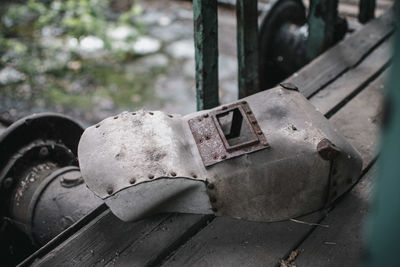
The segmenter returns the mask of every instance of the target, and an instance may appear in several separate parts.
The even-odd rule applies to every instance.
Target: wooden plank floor
[[[125,223],[118,220],[107,210],[71,236],[46,255],[38,255],[33,265],[42,266],[91,266],[95,265],[142,266],[165,265],[182,266],[186,265],[205,266],[277,266],[281,258],[286,258],[290,252],[298,248],[305,249],[297,258],[300,266],[314,266],[312,255],[314,250],[320,253],[318,245],[321,240],[330,239],[326,235],[332,229],[336,230],[336,236],[341,233],[339,228],[321,229],[317,227],[288,221],[276,223],[258,223],[208,216],[181,214],[160,215],[135,223]],[[382,92],[383,73],[389,65],[388,42],[393,29],[391,18],[386,14],[382,17],[373,21],[356,33],[314,61],[287,80],[298,85],[305,94],[310,97],[310,101],[329,118],[336,127],[361,153],[364,160],[364,175],[362,181],[369,179],[369,171],[376,157],[376,141]],[[310,222],[338,224],[327,220],[331,218],[341,221],[339,217],[335,217],[335,211],[340,214],[341,201],[333,211],[324,211],[306,216],[299,219]],[[335,265],[334,257],[321,258],[317,261],[323,266],[329,259]],[[340,255],[340,251],[328,247],[332,255]],[[350,244],[359,244],[359,239],[355,238]],[[349,258],[356,261],[356,254],[350,254]],[[343,53],[341,58],[336,56],[338,52]],[[334,66],[330,66],[328,61],[332,61]],[[363,107],[368,106],[365,112]]]

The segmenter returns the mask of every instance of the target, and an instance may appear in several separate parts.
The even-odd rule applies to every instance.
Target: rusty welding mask
[[[81,138],[78,154],[82,174],[89,189],[104,200],[116,216],[125,221],[133,221],[155,213],[174,212],[206,214],[213,213],[217,215],[255,221],[276,221],[295,217],[315,211],[327,205],[350,188],[360,175],[362,161],[357,151],[336,131],[325,117],[297,91],[280,88],[275,88],[251,96],[231,104],[184,116],[166,114],[162,112],[124,112],[114,117],[108,118],[86,130]]]

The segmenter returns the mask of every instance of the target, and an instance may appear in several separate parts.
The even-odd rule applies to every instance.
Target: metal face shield
[[[86,129],[79,144],[78,154],[82,175],[87,185],[95,194],[103,199],[115,215],[125,221],[133,221],[155,213],[168,212],[196,213],[201,214],[213,213],[217,215],[256,221],[277,221],[295,217],[315,211],[327,205],[350,188],[360,175],[362,164],[360,155],[298,91],[275,88],[248,97],[232,104],[183,116],[141,111],[131,113],[125,112]]]

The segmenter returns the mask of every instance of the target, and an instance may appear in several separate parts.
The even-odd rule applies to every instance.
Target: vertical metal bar
[[[334,39],[335,28],[336,22],[338,15],[338,0],[311,0],[310,5],[310,11],[308,20],[309,30],[309,37],[307,43],[306,55],[309,59],[313,59],[325,50],[329,45],[333,43]]]
[[[219,105],[218,92],[218,23],[217,0],[193,0],[194,22],[194,36],[195,50],[196,72],[197,108],[199,110],[212,108]]]
[[[239,94],[239,99],[255,93],[259,92],[259,80],[258,47],[258,17],[257,0],[237,0],[236,8],[237,10],[237,40],[238,62],[238,66],[239,72],[238,76]]]
[[[358,19],[360,23],[365,23],[374,18],[375,16],[375,14],[376,0],[360,0],[359,5],[359,10]]]

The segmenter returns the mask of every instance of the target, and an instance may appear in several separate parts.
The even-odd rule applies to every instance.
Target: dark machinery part
[[[43,113],[30,116],[15,122],[0,135],[0,244],[1,252],[6,261],[6,265],[13,265],[47,242],[102,203],[103,202],[84,186],[78,166],[77,157],[77,146],[83,130],[81,126],[72,120],[64,116],[48,113]]]
[[[323,0],[316,4],[315,10],[310,6],[310,14],[306,18],[306,8],[301,0],[277,0],[271,6],[262,16],[262,22],[260,28],[260,88],[265,89],[270,88],[286,78],[305,65],[328,48],[343,38],[347,30],[347,20],[340,18],[332,7],[329,11],[321,8]],[[310,34],[311,29],[314,31],[322,31],[321,35],[324,39],[320,44],[318,33]],[[328,17],[333,15],[328,12],[333,12],[335,19],[333,26],[329,24]],[[326,23],[325,29],[321,29],[321,21],[315,22],[316,18]],[[326,29],[333,29],[332,34],[325,33]],[[313,0],[310,4],[313,5]]]

